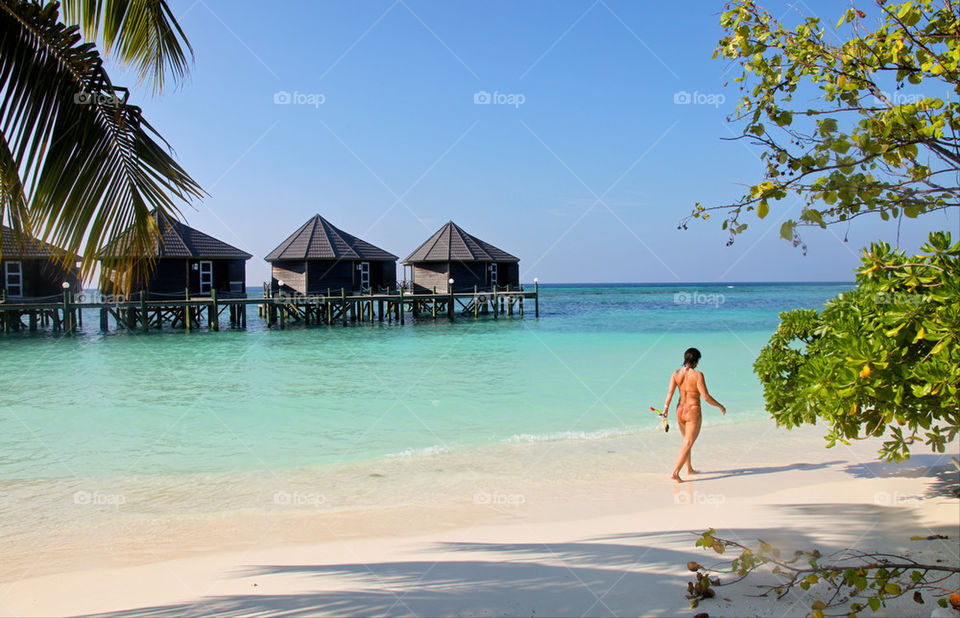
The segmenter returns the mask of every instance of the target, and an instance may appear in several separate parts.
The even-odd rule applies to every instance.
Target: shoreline
[[[671,560],[638,561],[618,575],[648,589],[659,576],[675,584],[684,581],[686,560],[714,559],[693,547],[693,534],[709,527],[734,529],[746,541],[755,533],[768,541],[778,537],[790,547],[859,545],[916,550],[907,539],[928,529],[957,538],[957,500],[943,495],[942,482],[927,469],[951,479],[949,456],[918,454],[901,467],[876,463],[874,442],[824,449],[820,429],[778,430],[768,421],[709,426],[695,449],[695,465],[704,471],[691,482],[676,485],[667,477],[678,447],[677,436],[636,435],[581,441],[549,441],[484,447],[480,453],[441,453],[394,459],[364,478],[356,477],[325,487],[325,511],[314,505],[273,504],[267,508],[205,513],[160,513],[147,502],[128,501],[131,512],[107,526],[77,529],[50,552],[38,546],[10,550],[0,590],[0,612],[27,615],[100,613],[158,606],[174,613],[189,613],[190,604],[212,595],[211,603],[269,611],[304,602],[304,613],[384,613],[390,604],[371,592],[358,563],[391,570],[399,562],[429,562],[456,569],[465,583],[491,569],[490,565],[459,566],[461,549],[446,544],[487,544],[470,555],[497,554],[505,569],[538,569],[564,581],[555,559],[541,549],[518,558],[508,544],[570,544],[593,551],[602,538],[622,537],[625,553],[637,538],[654,539],[648,552],[672,556]],[[466,599],[428,591],[420,608],[392,607],[391,613],[443,614],[457,611],[483,616],[489,610],[502,614],[609,613],[602,603],[592,608],[561,604],[593,594],[574,579],[557,599],[536,586],[520,594],[531,607],[505,604],[494,594],[488,608],[450,605]],[[294,502],[294,477],[260,487],[242,487],[250,496],[281,485]],[[319,582],[295,566],[319,565],[337,577]],[[669,605],[660,608],[663,614],[687,610],[681,587]],[[344,555],[362,556],[347,578]],[[419,580],[407,573],[396,585],[417,588]],[[749,613],[753,602],[737,597],[733,605]],[[291,567],[273,574],[257,564]],[[616,613],[648,613],[623,606]],[[590,577],[607,578],[607,566]]]

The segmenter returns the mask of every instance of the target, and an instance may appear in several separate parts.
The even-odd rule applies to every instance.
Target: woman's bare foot
[[[674,480],[678,482],[683,482],[683,479],[679,476],[679,472],[674,472],[671,477]]]
[[[692,468],[688,467],[687,469],[687,473],[690,474],[699,474],[699,471],[696,470]]]

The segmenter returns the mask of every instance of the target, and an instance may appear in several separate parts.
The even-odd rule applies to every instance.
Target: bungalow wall
[[[277,261],[272,263],[272,278],[271,289],[276,290],[281,280],[285,283],[282,292],[289,293],[307,294],[306,279],[306,262],[302,261]]]
[[[63,292],[62,285],[64,281],[70,283],[70,289],[75,292],[80,292],[81,286],[78,271],[75,267],[65,268],[54,260],[31,258],[18,258],[12,257],[0,261],[0,289],[9,295],[16,293],[16,288],[12,284],[8,290],[7,263],[19,263],[21,288],[20,289],[20,298],[34,298],[52,296],[61,296]],[[16,266],[11,266],[11,273],[16,271]],[[11,282],[15,279],[11,275]]]
[[[348,293],[356,293],[361,291],[360,271],[356,268],[361,261],[349,260],[311,260],[295,262],[278,261],[273,263],[272,276],[272,285],[275,290],[278,286],[278,281],[283,280],[285,293],[298,293],[307,295],[326,294],[328,289],[335,295],[339,294],[341,289],[345,289]],[[375,291],[381,291],[385,288],[392,290],[396,285],[396,266],[394,261],[369,261],[371,288]]]
[[[448,271],[449,264],[446,262],[424,262],[412,264],[411,272],[411,280],[414,293],[433,293],[434,289],[439,293],[447,293],[449,276]]]
[[[448,278],[454,278],[454,292],[472,292],[475,286],[482,291],[492,289],[490,262],[423,262],[412,265],[412,282],[414,293],[432,293],[435,286],[437,293],[448,293]],[[513,290],[519,287],[519,266],[517,262],[499,262],[497,266],[497,284],[500,289],[509,284]]]
[[[130,295],[139,294],[142,289],[153,295],[174,298],[183,298],[185,289],[189,287],[191,296],[207,295],[211,292],[205,290],[201,291],[201,283],[200,262],[210,262],[212,275],[211,289],[216,289],[219,297],[245,297],[245,259],[217,259],[205,260],[193,258],[161,258],[156,261],[152,270],[146,280],[134,281],[130,287]],[[121,292],[119,289],[109,293]]]

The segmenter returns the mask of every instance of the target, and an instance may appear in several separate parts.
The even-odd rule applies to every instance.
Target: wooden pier
[[[218,298],[215,291],[205,297],[192,297],[187,293],[180,299],[158,299],[141,292],[133,297],[75,294],[65,289],[62,298],[26,299],[0,297],[0,328],[5,333],[51,327],[54,332],[70,333],[83,326],[83,311],[99,311],[99,326],[102,331],[110,331],[112,320],[114,328],[145,332],[167,328],[220,330],[222,317],[231,328],[245,328],[247,324],[247,307],[256,304],[259,316],[271,328],[285,328],[288,324],[328,325],[370,324],[384,322],[404,324],[408,315],[416,319],[494,318],[524,316],[526,302],[533,302],[534,315],[539,317],[539,291],[536,282],[532,291],[505,286],[485,291],[411,294],[404,291],[348,295],[346,290],[328,290],[326,294],[305,296],[276,293],[265,284],[263,298]]]

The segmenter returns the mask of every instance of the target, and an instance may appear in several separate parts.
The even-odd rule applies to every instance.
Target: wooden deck
[[[246,328],[249,305],[257,305],[258,315],[269,327],[284,328],[289,324],[342,325],[382,322],[404,323],[408,314],[418,318],[478,318],[491,315],[493,319],[525,315],[525,302],[533,301],[535,316],[539,317],[539,292],[536,284],[533,291],[504,289],[495,291],[413,294],[403,292],[351,295],[342,290],[339,295],[275,295],[264,298],[218,298],[215,293],[210,296],[160,300],[148,299],[144,293],[133,299],[81,294],[78,298],[67,290],[61,300],[36,302],[2,298],[0,302],[0,326],[4,333],[26,330],[33,331],[48,327],[57,332],[69,333],[83,326],[83,311],[99,311],[100,330],[109,331],[113,321],[114,327],[134,331],[168,328],[182,328],[186,331],[202,328],[219,331],[222,319],[233,328]]]

